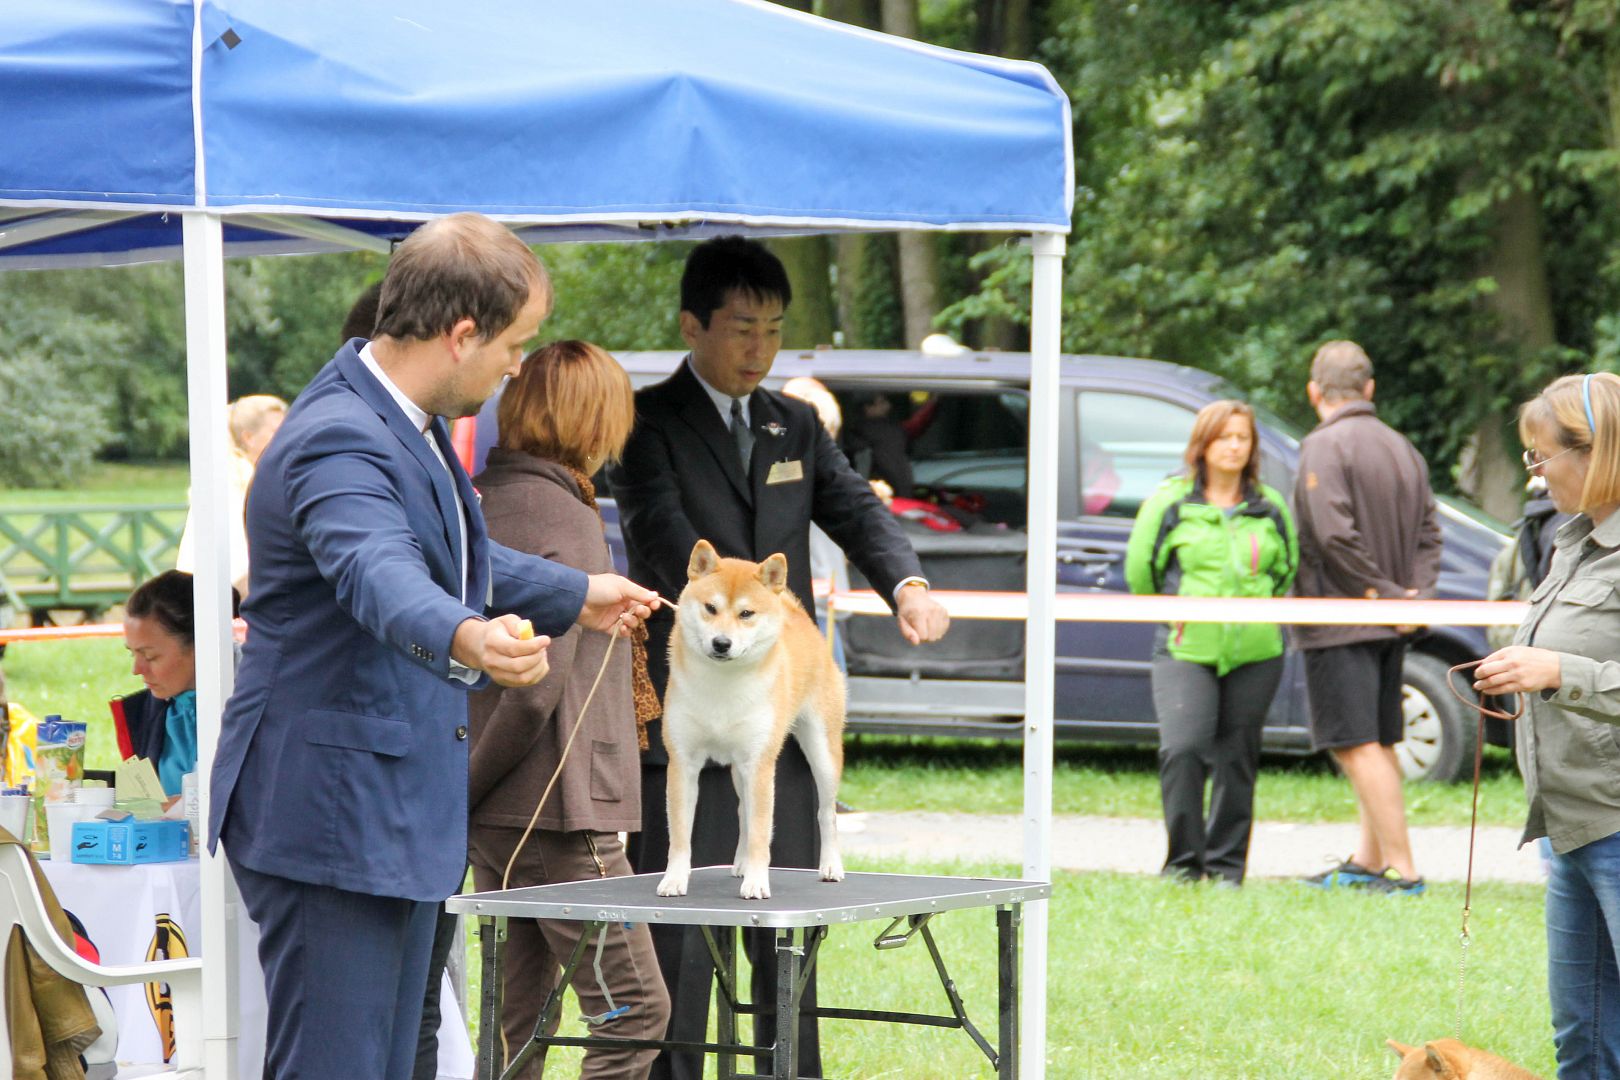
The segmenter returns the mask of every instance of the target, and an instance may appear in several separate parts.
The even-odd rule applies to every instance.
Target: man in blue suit
[[[252,600],[242,612],[250,627],[234,693],[226,707],[212,781],[210,836],[223,844],[249,913],[258,925],[269,1009],[267,1067],[280,1080],[393,1080],[410,1076],[437,904],[461,885],[466,858],[467,690],[487,684],[532,685],[546,674],[546,643],[574,622],[602,632],[646,617],[655,595],[616,575],[589,576],[489,542],[474,490],[451,450],[445,418],[473,414],[506,376],[514,375],[552,300],[548,279],[534,254],[506,228],[478,215],[460,214],[426,224],[398,247],[385,276],[373,340],[351,339],[301,394],[260,462],[247,505]],[[535,638],[522,638],[523,619],[532,620]]]

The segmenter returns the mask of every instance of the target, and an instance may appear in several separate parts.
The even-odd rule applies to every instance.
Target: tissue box
[[[74,822],[72,861],[78,863],[121,865],[185,860],[189,854],[189,825],[186,821],[166,820],[113,822],[104,820]]]

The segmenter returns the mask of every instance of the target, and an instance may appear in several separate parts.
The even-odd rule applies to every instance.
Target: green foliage
[[[1057,0],[1041,54],[1075,102],[1078,187],[1064,301],[1066,349],[1160,357],[1215,370],[1252,389],[1267,406],[1303,420],[1305,367],[1317,343],[1336,336],[1360,340],[1376,360],[1383,411],[1438,463],[1451,463],[1476,425],[1540,388],[1553,374],[1619,353],[1614,242],[1620,229],[1607,136],[1602,50],[1579,46],[1610,25],[1585,4],[1587,21],[1572,31],[1560,5],[1384,0],[1315,0],[1173,5]],[[1511,253],[1507,266],[1542,261],[1554,316],[1555,346],[1526,346],[1497,318],[1501,241],[1504,208],[1524,192],[1539,216],[1541,247]],[[988,274],[979,292],[946,312],[952,323],[990,313],[1027,319],[1027,257],[996,249],[978,257]]]
[[[120,326],[108,320],[77,321],[59,300],[46,292],[20,296],[0,293],[0,403],[0,483],[21,487],[59,486],[75,482],[111,436],[104,414],[110,397],[99,364],[120,338]]]
[[[351,306],[363,291],[382,276],[387,260],[372,253],[348,253],[316,256],[263,257],[232,262],[228,278],[227,309],[231,315],[228,335],[230,397],[267,392],[291,401],[342,344],[342,325]]]
[[[861,255],[855,274],[854,299],[845,331],[844,343],[848,348],[904,348],[905,341],[903,309],[899,289],[899,258],[897,242],[892,234],[868,237],[859,248]]]
[[[553,313],[541,327],[542,340],[578,339],[590,341],[611,351],[685,348],[678,329],[679,283],[685,259],[693,244],[681,242],[651,243],[554,245],[538,249],[552,277],[556,298]]]

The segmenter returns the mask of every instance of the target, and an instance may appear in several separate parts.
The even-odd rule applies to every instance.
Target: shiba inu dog
[[[686,894],[691,868],[691,837],[701,768],[710,760],[730,767],[739,799],[739,842],[731,873],[742,878],[741,896],[748,900],[769,898],[769,859],[774,805],[776,760],[790,734],[798,740],[813,772],[817,790],[821,880],[840,881],[843,877],[835,820],[836,795],[841,776],[846,702],[843,678],[820,631],[787,586],[787,558],[775,553],[761,563],[719,557],[711,543],[699,539],[692,552],[670,644],[670,673],[664,708],[663,737],[668,754],[667,803],[670,843],[667,869],[656,891],[666,897]]]
[[[1393,1080],[1432,1080],[1437,1077],[1446,1080],[1540,1080],[1534,1074],[1501,1058],[1449,1038],[1432,1041],[1421,1047],[1406,1046],[1392,1039],[1386,1040],[1388,1047],[1402,1059]]]

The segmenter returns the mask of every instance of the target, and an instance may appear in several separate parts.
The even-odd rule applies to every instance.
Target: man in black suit
[[[948,630],[948,614],[929,594],[918,559],[893,517],[832,441],[810,405],[760,388],[776,357],[791,289],[784,267],[762,244],[739,237],[722,237],[699,245],[688,259],[681,285],[680,330],[691,352],[671,378],[637,393],[637,426],[610,480],[625,538],[632,577],[672,599],[684,588],[689,557],[698,538],[710,540],[722,556],[759,561],[777,551],[787,556],[790,587],[807,611],[813,611],[808,530],[812,521],[833,538],[895,609],[901,633],[913,644],[937,640]],[[696,929],[654,926],[654,942],[672,999],[671,1039],[704,1041],[714,971],[707,949]],[[819,860],[814,779],[796,742],[790,739],[779,759],[771,866],[815,868]],[[726,769],[710,766],[702,776],[693,840],[693,865],[731,864],[738,839],[736,795]],[[643,757],[643,829],[631,852],[638,874],[664,871],[669,849],[664,787],[667,762],[659,730],[648,731],[652,747]],[[775,964],[771,932],[750,930],[746,944],[753,967],[753,1000],[766,1010],[756,1017],[755,1044],[768,1045],[774,1039]],[[649,620],[648,665],[660,693],[667,679],[667,644],[673,621],[668,607]],[[665,1054],[651,1076],[698,1080],[702,1068],[698,1054]],[[816,1022],[809,1017],[800,1023],[800,1074],[821,1076]],[[802,1002],[807,1010],[816,1004],[813,972]]]

